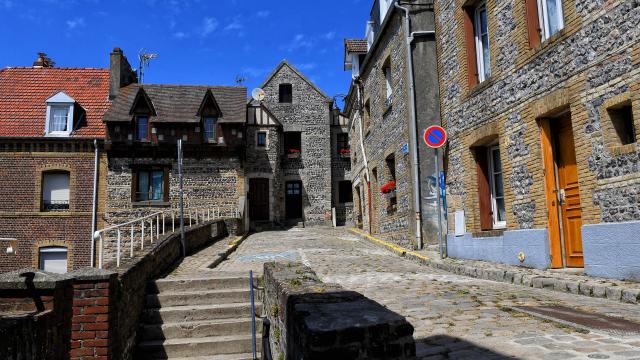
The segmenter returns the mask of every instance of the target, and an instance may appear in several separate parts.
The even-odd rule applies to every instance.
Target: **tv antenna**
[[[264,100],[265,96],[265,92],[264,90],[260,88],[257,88],[252,91],[252,98],[256,101],[261,102]]]
[[[244,82],[246,82],[247,79],[243,76],[241,75],[237,75],[235,81],[237,86],[242,86]]]
[[[141,49],[139,53],[139,83],[142,84],[144,83],[144,69],[149,66],[150,61],[157,58],[159,54],[145,52],[145,49]]]

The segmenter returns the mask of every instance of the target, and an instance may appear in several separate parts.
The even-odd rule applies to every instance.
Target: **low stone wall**
[[[264,282],[265,286],[264,305],[266,316],[271,323],[270,336],[271,353],[274,360],[295,359],[330,359],[334,357],[342,359],[369,359],[373,358],[396,359],[415,358],[415,342],[413,338],[413,326],[403,317],[356,292],[346,290],[336,284],[324,284],[310,268],[298,263],[266,263],[264,269]]]
[[[632,222],[585,225],[582,228],[583,247],[585,266],[585,273],[592,276],[624,280],[640,281],[640,235],[640,221]]]
[[[180,233],[175,233],[164,238],[142,257],[123,264],[117,271],[101,270],[86,268],[62,275],[47,273],[32,269],[0,274],[0,359],[44,359],[48,360],[67,359],[77,360],[84,359],[132,359],[140,317],[144,308],[147,285],[149,281],[171,270],[182,255]],[[230,229],[235,235],[240,227],[236,219],[215,221],[186,229],[186,249],[188,255],[211,243],[228,236]]]

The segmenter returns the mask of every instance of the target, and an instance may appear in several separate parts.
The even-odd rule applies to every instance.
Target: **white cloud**
[[[315,63],[303,63],[301,64],[296,64],[297,68],[303,71],[307,71],[315,69],[317,66],[317,64]]]
[[[77,17],[66,21],[66,23],[68,30],[72,30],[79,27],[83,27],[85,26],[85,22],[84,18],[80,17]]]
[[[203,20],[201,29],[200,34],[202,37],[206,37],[216,30],[219,24],[217,20],[215,18],[209,17],[205,17]]]
[[[188,37],[189,35],[187,33],[180,31],[179,31],[172,34],[172,37],[178,39],[183,39]]]
[[[260,18],[265,18],[269,17],[270,13],[270,11],[264,10],[262,11],[258,11],[256,14],[257,17]]]
[[[244,28],[243,24],[240,21],[239,17],[237,17],[223,29],[227,31],[234,30],[239,30]]]
[[[11,0],[0,0],[0,7],[3,7],[7,9],[11,8],[13,4]]]
[[[285,50],[291,52],[302,49],[309,49],[313,47],[314,41],[308,38],[303,34],[297,34],[290,43],[286,45],[281,47],[281,50]]]
[[[243,75],[254,78],[266,76],[272,69],[270,68],[262,68],[250,67],[246,67],[241,70]]]
[[[323,35],[323,38],[327,40],[333,40],[335,37],[336,33],[335,31],[331,31]]]

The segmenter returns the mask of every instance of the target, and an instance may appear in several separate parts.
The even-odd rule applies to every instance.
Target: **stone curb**
[[[213,269],[221,263],[228,258],[228,256],[235,252],[240,245],[247,239],[249,235],[245,234],[236,238],[236,239],[232,241],[224,252],[218,254],[218,256],[212,263],[207,266],[208,269]]]
[[[470,265],[452,263],[446,260],[433,259],[382,240],[355,229],[347,229],[352,233],[370,241],[400,256],[427,266],[459,275],[486,280],[507,283],[520,286],[549,290],[605,299],[633,304],[640,304],[640,288],[632,288],[620,286],[609,286],[596,282],[595,278],[591,281],[587,280],[583,281],[557,277],[533,275],[514,268],[509,270],[495,269],[488,269]]]

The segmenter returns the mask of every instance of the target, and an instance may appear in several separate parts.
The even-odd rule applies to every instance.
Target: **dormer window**
[[[45,134],[48,136],[69,136],[73,130],[73,124],[75,100],[63,92],[60,92],[46,100],[47,108],[45,128]]]
[[[137,116],[136,119],[136,138],[135,136],[136,141],[148,141],[149,139],[149,118],[146,116]]]
[[[217,122],[217,118],[213,117],[204,117],[203,122],[203,126],[204,130],[203,134],[205,142],[216,142],[217,136],[216,126]]]

